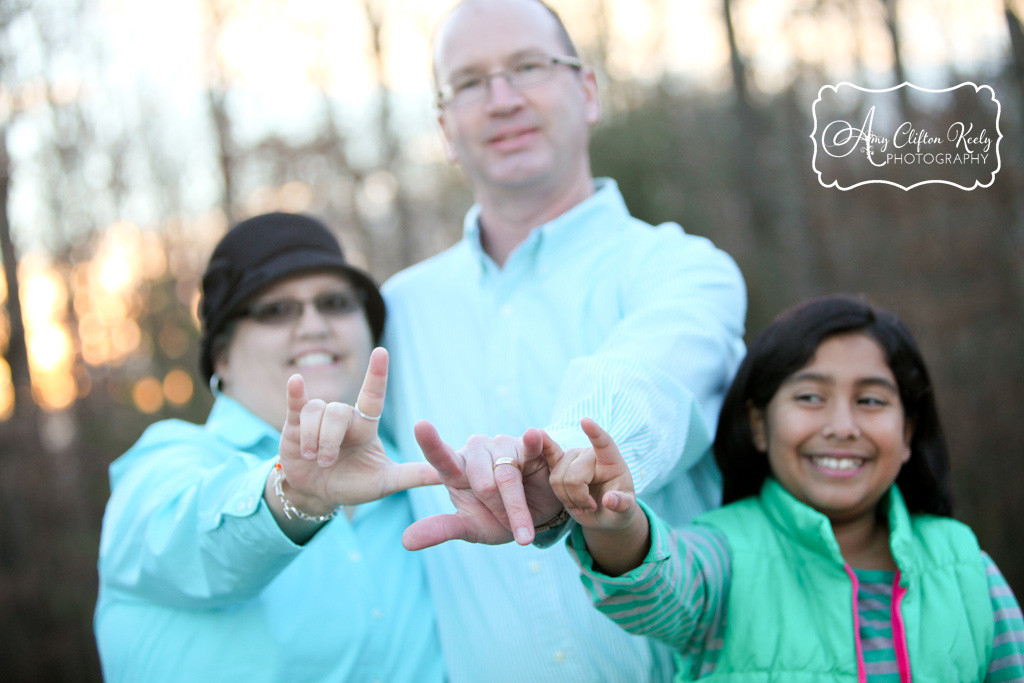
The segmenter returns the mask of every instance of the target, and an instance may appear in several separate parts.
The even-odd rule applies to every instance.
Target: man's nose
[[[487,108],[489,112],[500,112],[515,108],[522,104],[523,100],[522,94],[511,82],[506,71],[502,70],[489,74],[487,78]]]

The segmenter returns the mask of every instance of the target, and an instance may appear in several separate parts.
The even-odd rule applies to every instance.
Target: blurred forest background
[[[455,242],[471,197],[458,171],[445,163],[433,121],[428,49],[430,30],[452,0],[196,0],[168,3],[134,0],[0,0],[0,300],[0,670],[5,680],[99,680],[91,626],[100,522],[108,491],[106,468],[154,420],[171,417],[202,421],[212,401],[197,379],[197,282],[211,247],[233,221],[269,209],[305,211],[335,226],[349,253],[381,279]],[[839,291],[861,293],[900,314],[914,331],[931,366],[951,447],[959,517],[972,525],[1020,597],[1024,596],[1024,504],[1024,41],[1022,0],[554,0],[600,77],[604,114],[592,144],[594,173],[616,177],[634,214],[650,222],[677,221],[692,233],[708,236],[738,260],[749,288],[748,333],[755,333],[782,308],[811,295]],[[936,90],[967,81],[991,85],[1002,105],[1001,169],[991,187],[970,191],[930,184],[908,191],[876,184],[845,192],[821,187],[811,169],[811,106],[819,87],[844,81],[882,89],[905,81]],[[904,114],[915,123],[929,116],[909,102]],[[950,101],[954,117],[971,98]]]

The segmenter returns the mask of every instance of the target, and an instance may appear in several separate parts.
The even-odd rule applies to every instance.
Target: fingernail
[[[318,454],[314,451],[307,450],[302,452],[302,457],[308,461],[312,461],[316,459],[317,455]]]
[[[517,542],[521,545],[526,545],[530,543],[531,539],[531,535],[529,530],[525,527],[520,527],[516,530],[515,535]]]

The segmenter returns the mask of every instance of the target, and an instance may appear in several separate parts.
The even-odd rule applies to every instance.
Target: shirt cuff
[[[641,509],[648,519],[650,530],[650,548],[639,566],[622,575],[613,577],[605,574],[595,568],[593,559],[587,550],[582,527],[574,525],[567,541],[567,549],[580,568],[581,575],[606,586],[630,586],[649,577],[657,569],[659,565],[670,557],[669,535],[670,531],[666,524],[656,516],[646,504],[638,500]]]
[[[226,501],[220,515],[220,525],[229,525],[238,533],[254,541],[258,539],[264,544],[267,551],[289,555],[301,549],[299,545],[292,542],[279,526],[264,498],[264,493],[267,479],[276,462],[276,458],[261,463],[246,473],[240,481],[237,492]],[[239,523],[245,525],[246,531],[242,532]]]

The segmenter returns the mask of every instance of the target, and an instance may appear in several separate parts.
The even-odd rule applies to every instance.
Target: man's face
[[[444,104],[438,117],[452,159],[461,164],[476,192],[491,193],[529,188],[552,189],[578,178],[580,173],[589,174],[589,127],[600,115],[594,73],[585,67],[579,72],[564,64],[555,64],[550,78],[516,89],[503,76],[491,76],[484,100],[460,106]],[[566,46],[559,37],[556,21],[541,4],[528,0],[483,0],[459,6],[438,32],[435,48],[435,74],[441,86],[488,75],[511,66],[527,56],[566,56]]]

